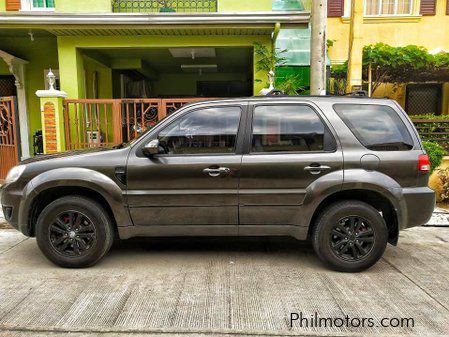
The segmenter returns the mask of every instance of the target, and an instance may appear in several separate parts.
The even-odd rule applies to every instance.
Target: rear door
[[[259,232],[264,230],[277,232],[280,225],[302,225],[302,205],[309,186],[319,179],[336,171],[342,170],[343,165],[342,152],[330,127],[321,112],[314,106],[308,103],[282,103],[273,104],[261,103],[252,106],[252,122],[248,129],[247,148],[242,160],[239,196],[239,214],[240,222],[239,233],[243,235],[251,234],[252,230]],[[342,184],[342,176],[333,183]]]

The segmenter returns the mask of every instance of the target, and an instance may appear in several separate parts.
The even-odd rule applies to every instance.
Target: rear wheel
[[[38,218],[36,228],[36,237],[38,245],[41,250],[48,259],[59,266],[76,268],[79,267],[87,267],[92,265],[99,261],[109,250],[113,241],[113,231],[110,218],[102,206],[90,199],[78,196],[68,196],[56,200],[51,203],[43,210]]]
[[[372,266],[380,259],[384,252],[388,241],[388,231],[384,220],[380,213],[374,208],[368,204],[358,201],[342,201],[331,205],[324,210],[319,216],[313,232],[312,240],[315,251],[319,257],[326,265],[335,270],[346,272],[356,272],[364,270]]]

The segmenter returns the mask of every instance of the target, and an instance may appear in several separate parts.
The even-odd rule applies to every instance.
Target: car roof
[[[308,102],[322,102],[339,103],[354,104],[358,103],[371,104],[387,103],[391,104],[393,100],[386,98],[351,96],[255,96],[251,97],[228,98],[220,99],[213,99],[202,101],[189,103],[187,106],[208,104],[231,103],[235,102],[242,103],[246,102],[250,103],[267,102],[301,102],[299,101]]]

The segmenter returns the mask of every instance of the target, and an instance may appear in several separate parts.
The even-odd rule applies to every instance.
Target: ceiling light
[[[171,54],[174,58],[189,58],[193,59],[200,58],[214,58],[216,57],[216,53],[215,48],[169,48],[169,50]]]

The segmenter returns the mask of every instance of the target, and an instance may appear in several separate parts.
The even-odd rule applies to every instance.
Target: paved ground
[[[449,227],[421,227],[402,232],[399,247],[388,247],[384,258],[369,271],[357,274],[346,274],[329,271],[323,268],[309,245],[286,239],[175,239],[155,240],[131,239],[114,246],[110,254],[98,265],[89,269],[71,270],[55,267],[41,255],[34,239],[27,239],[18,232],[8,229],[0,229],[0,336],[58,336],[70,331],[70,336],[191,336],[263,336],[308,335],[344,336],[355,335],[444,335],[449,333]],[[376,324],[373,328],[302,327],[297,323],[290,327],[290,313],[301,313],[309,317],[317,312],[320,317],[343,318],[348,315],[352,318],[373,318]],[[414,327],[398,328],[377,326],[383,317],[414,318]]]

